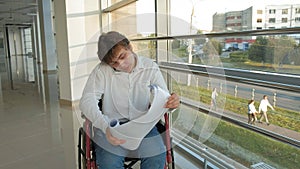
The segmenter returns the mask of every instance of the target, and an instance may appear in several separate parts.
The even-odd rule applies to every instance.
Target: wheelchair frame
[[[79,128],[78,141],[78,168],[81,169],[97,169],[95,149],[93,139],[91,139],[93,134],[92,129],[92,123],[88,119],[83,116],[85,120],[82,127]],[[164,167],[164,169],[175,169],[174,157],[172,145],[172,139],[170,135],[169,113],[165,113],[164,116],[165,124],[157,123],[161,126],[158,129],[160,133],[164,133],[163,137],[166,148],[166,163]],[[132,169],[132,167],[140,160],[137,158],[131,158],[125,157],[125,161],[124,166],[125,169]]]

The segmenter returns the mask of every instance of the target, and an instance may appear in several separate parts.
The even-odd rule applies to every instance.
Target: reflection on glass
[[[143,11],[147,6],[138,6],[138,2],[147,2],[143,0],[117,10],[112,13],[114,25],[110,27],[130,35],[130,38],[136,38],[140,40],[133,40],[134,47],[138,54],[158,61],[163,66],[166,61],[170,66],[173,61],[187,67],[182,69],[188,70],[189,66],[202,67],[220,67],[226,69],[257,70],[267,72],[273,72],[298,76],[300,72],[299,48],[300,34],[285,33],[286,28],[290,28],[295,31],[300,25],[300,0],[289,0],[285,1],[271,0],[264,1],[252,0],[245,0],[242,4],[236,0],[229,1],[215,0],[192,1],[170,0],[170,15],[165,21],[169,23],[162,29],[158,23],[157,33],[152,26],[146,26],[146,19],[139,16],[139,11]],[[300,141],[298,136],[300,131],[299,120],[299,102],[299,94],[276,88],[269,88],[253,84],[241,83],[213,77],[209,77],[209,72],[204,76],[188,73],[174,66],[172,70],[162,68],[171,78],[171,91],[178,92],[183,99],[199,104],[202,109],[210,109],[212,89],[217,87],[218,95],[217,103],[219,112],[228,113],[247,122],[247,102],[254,97],[256,108],[263,95],[269,95],[270,103],[274,106],[276,111],[270,111],[268,115],[271,120],[271,127],[283,129],[281,134],[279,130],[272,131]],[[182,105],[173,115],[173,126],[177,133],[183,133],[195,141],[200,142],[243,164],[247,167],[262,162],[277,168],[292,168],[299,165],[298,149],[258,134],[248,129],[244,129],[219,119],[214,119],[204,113]],[[281,31],[278,35],[269,33],[275,29]],[[156,34],[160,39],[143,40],[149,37],[154,38]],[[148,19],[152,21],[155,15],[149,15]],[[258,36],[257,32],[267,32],[262,35]],[[135,15],[132,19],[123,19],[130,16]],[[122,17],[123,22],[115,21]],[[167,30],[168,35],[164,34],[163,30]],[[137,6],[134,10],[128,10]],[[131,25],[132,29],[128,29]]]
[[[299,69],[300,61],[299,57],[300,52],[299,45],[299,34],[292,34],[290,35],[254,36],[224,37],[206,38],[197,38],[192,40],[192,45],[190,45],[191,41],[189,39],[171,40],[172,53],[177,56],[180,60],[171,59],[171,61],[183,62],[188,63],[190,46],[191,48],[192,64],[209,65],[228,68],[237,68],[247,70],[255,70],[293,74],[300,74],[300,67]]]
[[[300,0],[289,0],[285,1],[275,0],[268,0],[264,1],[254,0],[244,0],[242,4],[237,0],[228,1],[216,0],[206,0],[200,1],[192,0],[187,2],[179,0],[171,0],[170,7],[170,15],[176,17],[181,18],[191,25],[188,31],[182,30],[182,32],[196,32],[200,30],[204,32],[216,32],[237,31],[276,28],[291,27],[296,27],[300,26],[300,22],[297,22],[298,15],[300,7]],[[171,35],[175,35],[173,31]],[[232,5],[234,4],[240,4],[238,5]]]

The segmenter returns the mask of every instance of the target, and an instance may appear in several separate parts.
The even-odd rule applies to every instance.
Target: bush
[[[235,51],[237,52],[234,52],[230,53],[230,61],[233,62],[244,62],[248,61],[248,56],[247,52]]]

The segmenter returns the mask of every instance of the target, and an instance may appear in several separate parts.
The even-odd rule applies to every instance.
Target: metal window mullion
[[[138,0],[123,0],[121,1],[116,3],[102,10],[102,13],[106,13],[113,12],[113,11],[125,6],[137,1]]]

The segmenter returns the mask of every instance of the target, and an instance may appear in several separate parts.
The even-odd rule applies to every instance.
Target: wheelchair
[[[91,121],[84,117],[83,113],[81,118],[84,118],[84,122],[82,127],[79,128],[78,141],[78,169],[97,169],[96,161],[95,144],[92,138],[93,138],[93,127]],[[165,169],[175,169],[174,156],[172,145],[172,139],[170,135],[169,113],[168,112],[164,114],[164,122],[161,121],[156,124],[158,131],[163,134],[161,134],[163,138],[166,149],[166,162],[164,168]],[[140,159],[136,158],[133,158],[125,157],[124,168],[127,169],[133,169],[134,165],[136,165]],[[101,109],[101,102],[99,106]]]

